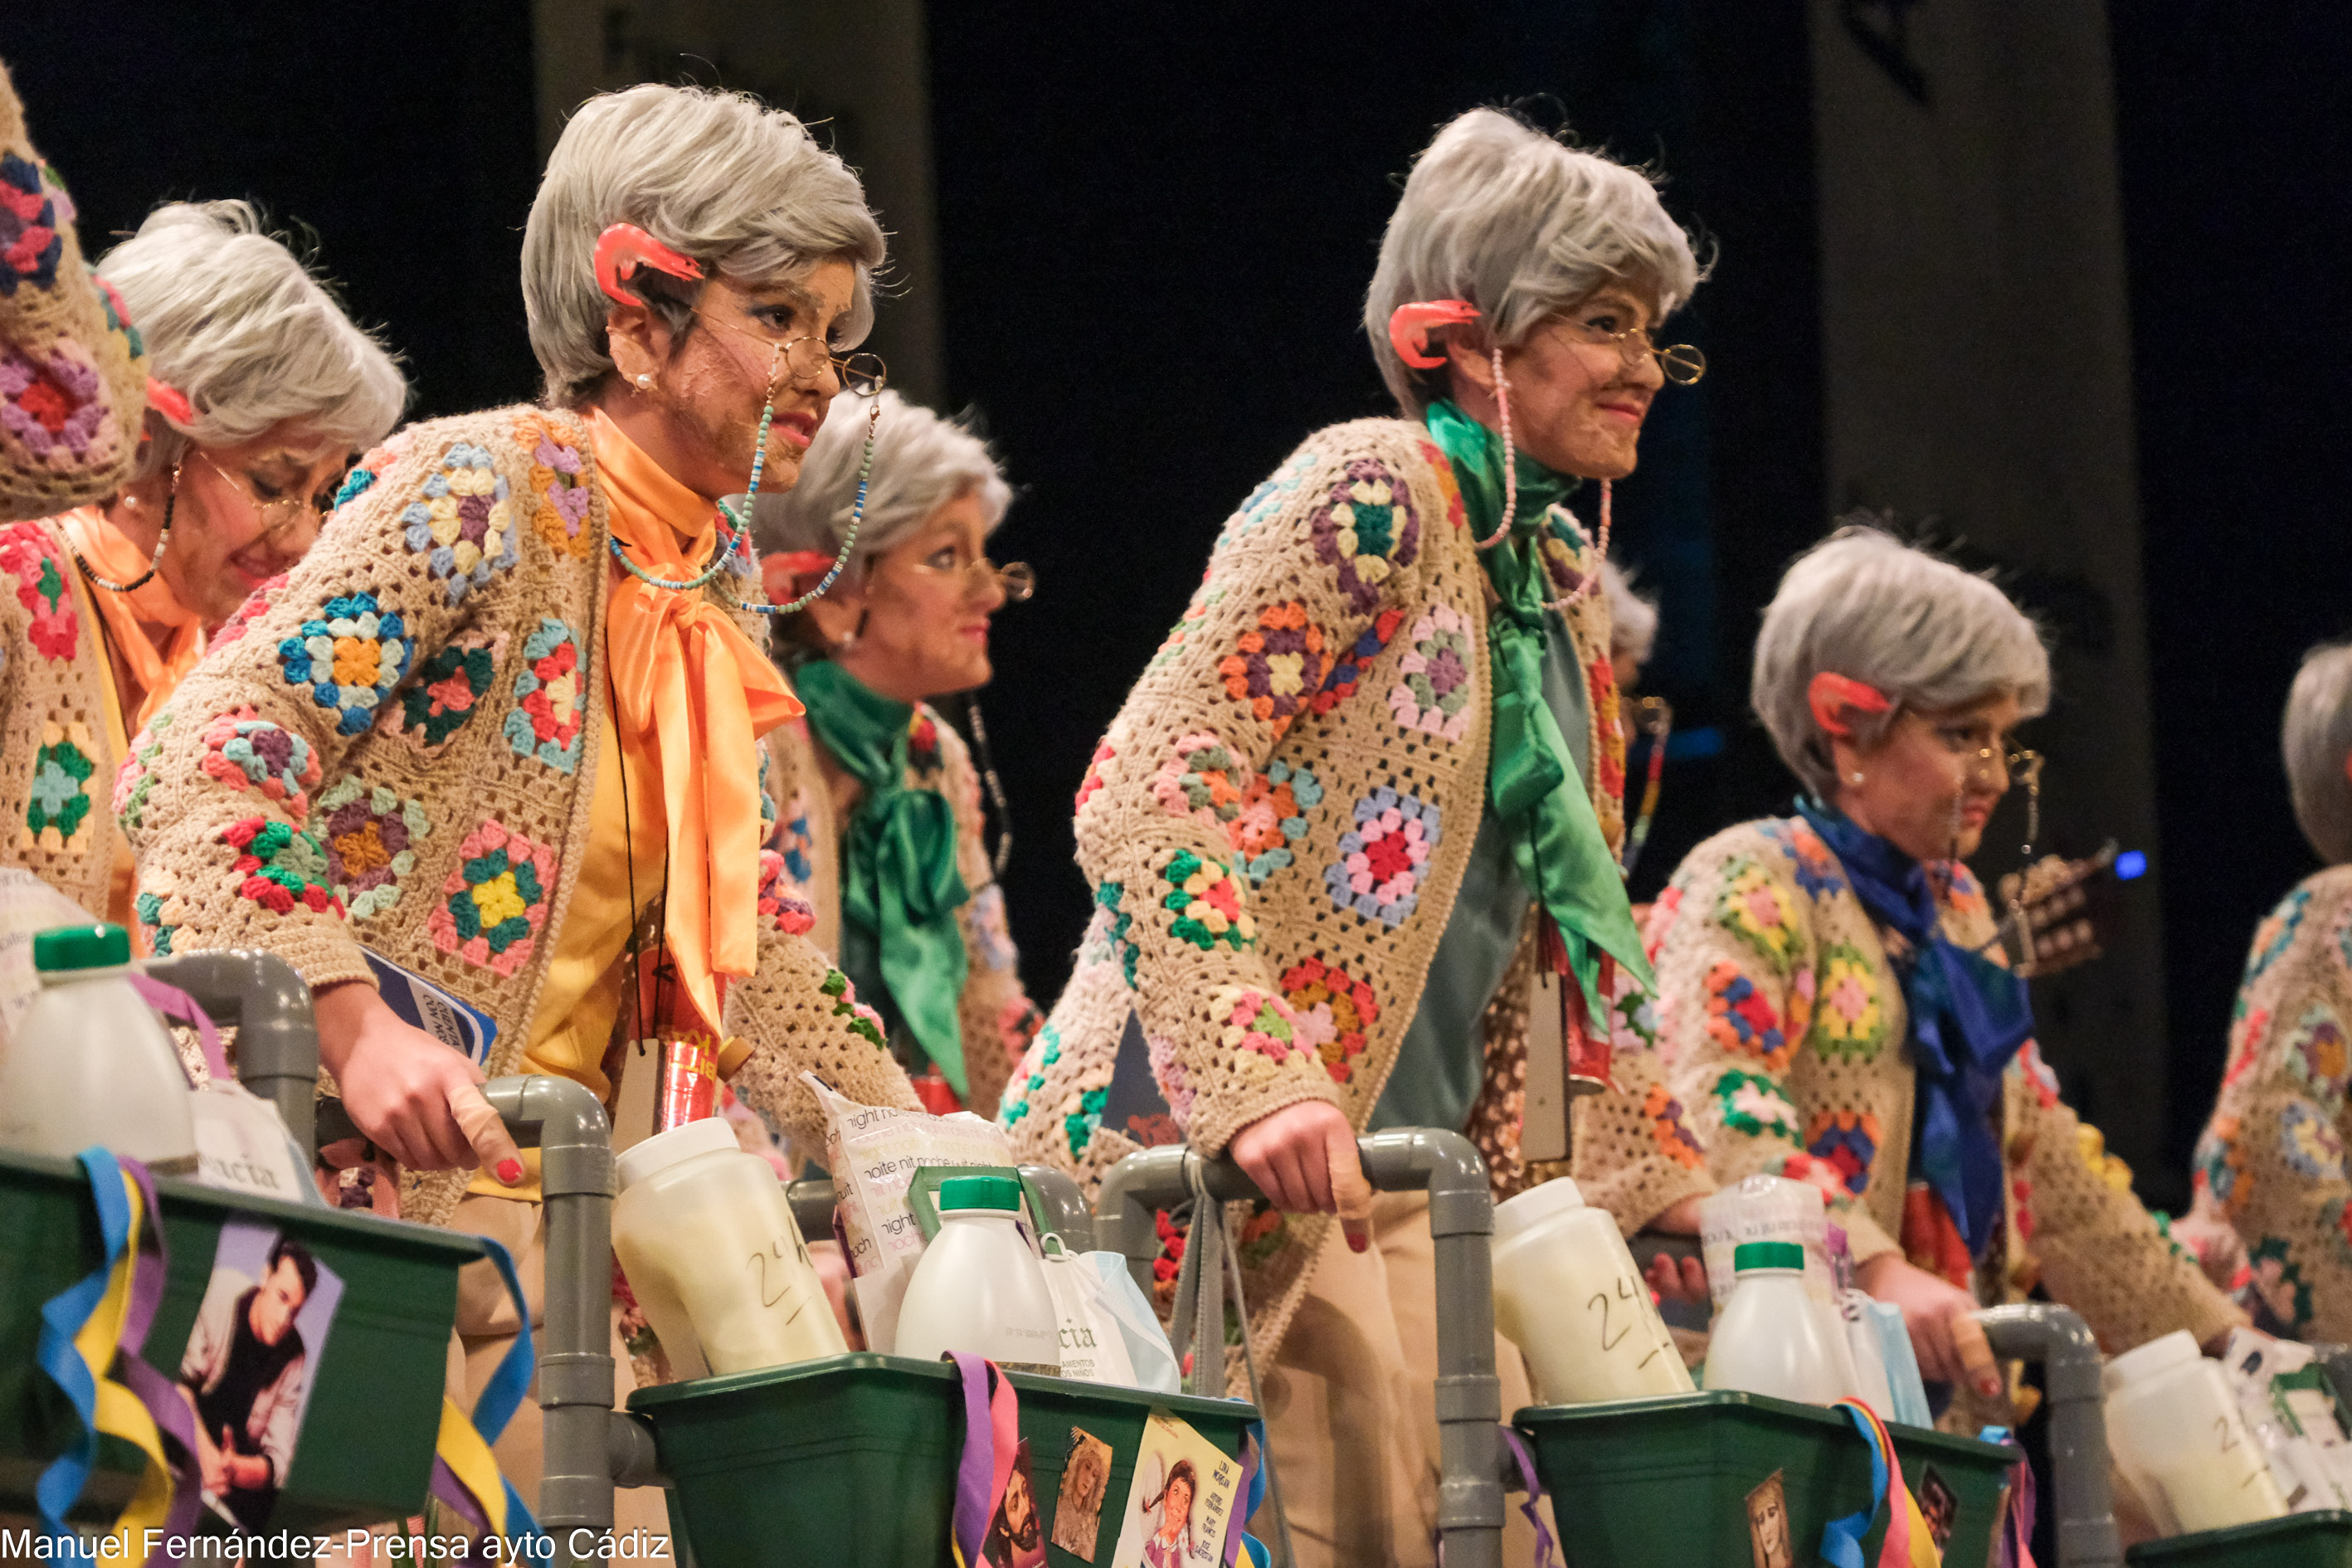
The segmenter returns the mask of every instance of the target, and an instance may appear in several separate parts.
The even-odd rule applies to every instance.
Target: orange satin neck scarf
[[[135,713],[125,713],[127,732],[135,733],[163,703],[203,656],[207,639],[197,613],[182,605],[160,573],[131,593],[117,593],[90,581],[86,584],[90,600],[106,623],[114,654],[127,663],[128,672],[143,693]],[[95,507],[82,507],[61,515],[59,521],[74,548],[96,574],[116,582],[133,582],[149,571],[149,558]],[[149,626],[171,627],[164,647],[159,648],[150,640]]]
[[[715,1036],[722,1026],[719,976],[747,977],[756,966],[757,883],[761,831],[757,739],[803,712],[782,674],[720,606],[702,595],[657,588],[616,567],[606,616],[620,744],[639,766],[639,776],[659,780],[669,859],[666,942],[684,991]],[[701,571],[717,542],[716,508],[667,474],[599,409],[590,416],[591,443],[607,497],[613,532],[635,565],[666,581],[687,581]]]

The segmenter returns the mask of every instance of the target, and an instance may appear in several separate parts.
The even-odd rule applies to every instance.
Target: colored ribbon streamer
[[[1972,1258],[1983,1257],[2003,1213],[2004,1184],[2000,1143],[1990,1116],[2000,1101],[2003,1071],[2033,1032],[2033,1021],[2025,984],[2005,969],[1952,942],[1944,932],[1937,900],[1924,866],[1882,837],[1869,833],[1842,815],[1800,800],[1797,808],[1836,854],[1853,888],[1869,913],[1906,938],[1914,952],[1896,968],[1909,1016],[1909,1037],[1921,1100],[1915,1164],[1947,1206]]]
[[[957,1368],[965,1401],[966,1430],[959,1465],[951,1543],[957,1568],[977,1568],[993,1515],[1013,1468],[1019,1443],[1017,1394],[996,1363],[966,1352],[950,1352],[946,1354]]]
[[[1235,1568],[1238,1556],[1246,1550],[1254,1568],[1267,1568],[1272,1556],[1265,1543],[1249,1533],[1245,1524],[1254,1518],[1266,1493],[1268,1480],[1265,1460],[1265,1436],[1263,1419],[1248,1423],[1244,1431],[1240,1458],[1242,1471],[1237,1489],[1243,1502],[1230,1518],[1223,1558],[1224,1568]]]
[[[126,975],[131,985],[150,1008],[171,1019],[189,1025],[197,1033],[208,1071],[215,1081],[225,1083],[236,1081],[226,1060],[219,1033],[204,1006],[186,992],[134,970]]]
[[[530,1382],[534,1362],[529,1310],[512,1259],[502,1245],[488,1237],[478,1237],[507,1289],[520,1325],[513,1342],[478,1396],[471,1419],[445,1397],[430,1490],[486,1536],[544,1540],[545,1534],[512,1485],[501,1473],[490,1449],[518,1408]]]
[[[1515,869],[1559,931],[1562,973],[1575,975],[1591,1019],[1610,1017],[1601,963],[1605,953],[1652,990],[1655,983],[1633,920],[1624,883],[1543,689],[1542,663],[1552,624],[1538,538],[1547,512],[1580,481],[1551,472],[1520,453],[1516,469],[1521,509],[1509,539],[1479,557],[1499,600],[1487,617],[1491,678],[1495,688],[1487,798],[1509,834]],[[1447,400],[1440,400],[1426,414],[1428,428],[1449,458],[1474,528],[1483,533],[1499,521],[1504,501],[1500,440]]]
[[[78,1156],[93,1197],[106,1258],[96,1270],[44,1305],[36,1363],[64,1394],[80,1421],[75,1445],[46,1468],[36,1484],[36,1499],[45,1535],[63,1547],[81,1548],[64,1519],[79,1500],[97,1456],[97,1438],[101,1434],[124,1439],[141,1450],[146,1460],[134,1496],[110,1532],[122,1539],[108,1554],[112,1560],[143,1564],[149,1531],[184,1535],[192,1524],[198,1494],[190,1472],[195,1449],[193,1421],[172,1384],[140,1357],[161,1297],[168,1263],[156,1207],[152,1178],[142,1165],[93,1146]],[[161,1443],[167,1431],[180,1446],[183,1461],[174,1466]]]
[[[842,861],[843,966],[862,984],[851,951],[861,942],[870,942],[888,1000],[961,1100],[968,1091],[959,1014],[970,960],[956,911],[971,899],[957,865],[957,830],[952,806],[941,792],[907,785],[912,706],[877,694],[830,659],[815,659],[799,667],[794,681],[814,734],[861,786],[862,798],[848,826]]]
[[[1535,1568],[1554,1568],[1555,1542],[1542,1518],[1539,1506],[1546,1495],[1533,1456],[1522,1436],[1509,1425],[1497,1426],[1517,1469],[1526,1498],[1519,1508],[1534,1530],[1537,1543]]]
[[[2037,1568],[2031,1548],[2035,1526],[2037,1509],[2036,1482],[2032,1468],[2021,1447],[2006,1427],[1989,1426],[1979,1435],[1981,1441],[2000,1443],[2018,1456],[2010,1468],[2002,1512],[1995,1540],[1994,1568]]]
[[[1866,1568],[1862,1542],[1875,1518],[1882,1500],[1888,1504],[1888,1526],[1875,1568],[1942,1568],[1940,1557],[1924,1517],[1905,1479],[1890,1435],[1875,1415],[1859,1401],[1841,1400],[1834,1405],[1853,1421],[1870,1447],[1873,1475],[1871,1502],[1865,1510],[1825,1524],[1820,1555],[1834,1568]]]

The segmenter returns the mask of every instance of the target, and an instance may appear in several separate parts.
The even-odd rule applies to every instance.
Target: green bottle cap
[[[1759,1269],[1786,1269],[1801,1270],[1805,1265],[1804,1250],[1801,1244],[1786,1241],[1762,1241],[1739,1244],[1736,1248],[1734,1256],[1735,1273],[1741,1273]]]
[[[33,942],[34,967],[43,973],[127,966],[131,956],[127,929],[118,925],[100,923],[58,927],[37,933]]]
[[[938,1191],[938,1207],[943,1212],[954,1209],[977,1209],[1017,1212],[1023,1207],[1020,1184],[1013,1178],[998,1176],[962,1176],[942,1181]]]

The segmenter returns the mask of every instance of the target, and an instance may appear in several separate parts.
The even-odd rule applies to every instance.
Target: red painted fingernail
[[[1369,1238],[1361,1236],[1351,1236],[1348,1238],[1350,1250],[1358,1255],[1367,1251],[1369,1247]]]
[[[518,1184],[522,1179],[525,1171],[519,1159],[511,1156],[499,1163],[496,1168],[496,1173],[502,1182],[509,1185]]]

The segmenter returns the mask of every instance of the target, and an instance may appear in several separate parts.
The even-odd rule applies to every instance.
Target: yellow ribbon
[[[110,1534],[121,1538],[121,1546],[111,1556],[112,1561],[143,1565],[151,1556],[144,1544],[149,1529],[160,1527],[168,1515],[175,1482],[154,1420],[131,1389],[110,1376],[129,1310],[132,1276],[138,1261],[141,1226],[144,1217],[144,1198],[136,1181],[122,1173],[131,1216],[124,1249],[113,1266],[105,1295],[76,1336],[73,1346],[92,1374],[96,1391],[94,1426],[100,1433],[129,1440],[145,1455],[147,1462],[131,1501],[118,1519]]]

